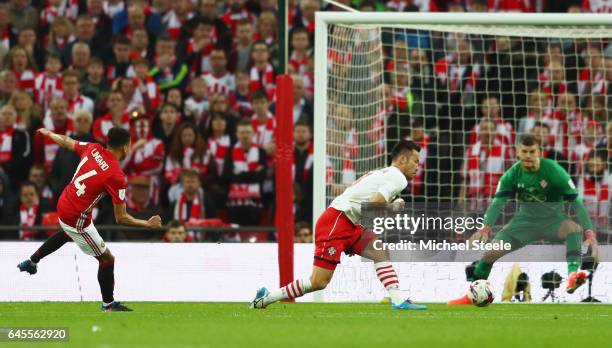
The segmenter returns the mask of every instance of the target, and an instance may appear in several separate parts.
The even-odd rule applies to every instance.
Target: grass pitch
[[[0,342],[0,346],[115,347],[285,347],[426,347],[610,347],[612,340],[612,305],[528,304],[493,304],[485,309],[472,306],[451,307],[441,304],[433,304],[428,311],[391,311],[388,304],[304,304],[284,303],[273,305],[264,310],[251,310],[243,303],[125,303],[136,311],[128,313],[103,313],[99,311],[99,303],[0,303],[0,327],[39,327],[44,326],[69,327],[70,341],[59,343],[12,343]]]

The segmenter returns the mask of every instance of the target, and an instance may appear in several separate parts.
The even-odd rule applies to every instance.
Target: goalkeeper
[[[539,144],[533,135],[527,134],[521,138],[517,150],[519,161],[503,174],[500,180],[493,200],[484,215],[484,227],[474,234],[471,239],[487,240],[491,230],[506,202],[511,198],[517,197],[520,204],[518,211],[501,231],[497,233],[493,243],[506,242],[511,244],[511,250],[501,250],[487,251],[475,267],[473,276],[477,279],[487,279],[491,271],[494,262],[506,254],[538,240],[546,240],[552,242],[565,241],[568,272],[568,280],[566,291],[571,294],[586,281],[587,273],[580,271],[581,257],[582,231],[585,231],[585,237],[595,242],[595,236],[586,208],[577,194],[576,188],[569,175],[560,165],[553,160],[542,158]],[[570,219],[565,212],[565,201],[572,205],[577,215],[580,225]],[[466,295],[458,299],[449,302],[450,305],[472,304]]]

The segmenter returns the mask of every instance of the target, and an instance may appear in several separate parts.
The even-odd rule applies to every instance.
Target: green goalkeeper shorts
[[[535,241],[543,240],[554,243],[561,242],[558,235],[561,224],[569,217],[559,216],[544,218],[529,218],[521,216],[514,216],[504,228],[496,234],[494,238],[512,244],[512,250],[516,250]]]

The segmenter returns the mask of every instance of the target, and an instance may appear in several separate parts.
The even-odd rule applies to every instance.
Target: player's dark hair
[[[174,220],[169,221],[167,225],[167,229],[169,229],[183,227],[185,226],[183,222],[179,220],[174,219]]]
[[[521,145],[528,146],[538,145],[539,147],[539,144],[536,137],[532,134],[526,134],[522,135],[519,142]]]
[[[108,147],[112,148],[117,149],[129,144],[131,140],[129,131],[121,127],[115,126],[109,130],[108,135],[108,142],[107,140]]]
[[[401,155],[407,152],[418,151],[416,152],[420,151],[420,147],[415,143],[412,141],[403,139],[398,142],[393,148],[391,152],[391,160],[394,161]]]

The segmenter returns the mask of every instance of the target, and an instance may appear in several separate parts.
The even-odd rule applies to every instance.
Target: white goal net
[[[315,219],[343,189],[364,173],[388,164],[391,147],[400,139],[412,139],[423,148],[420,171],[405,196],[414,201],[466,201],[468,206],[483,208],[494,191],[500,176],[514,161],[514,147],[521,134],[532,133],[543,143],[545,157],[554,158],[567,168],[585,199],[593,220],[600,232],[606,232],[610,210],[608,188],[612,166],[612,126],[610,121],[610,82],[612,78],[612,17],[603,15],[488,14],[317,13],[315,48],[315,152],[314,215]]]

